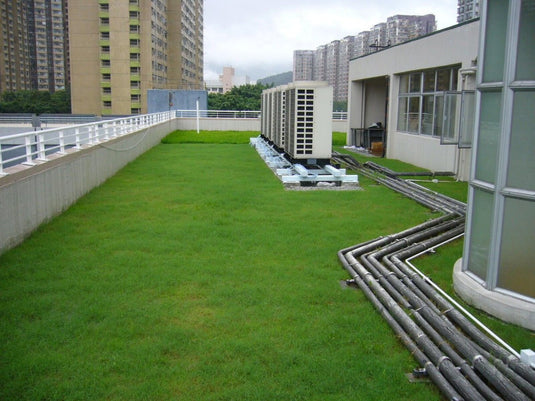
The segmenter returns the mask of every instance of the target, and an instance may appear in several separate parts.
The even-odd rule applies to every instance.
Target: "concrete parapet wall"
[[[32,167],[20,166],[8,175],[0,178],[0,253],[19,244],[38,227],[64,211],[81,197],[105,181],[127,164],[160,142],[162,138],[172,131],[178,129],[179,120],[174,119],[100,144],[75,151],[71,149],[67,154],[50,156],[50,160]]]
[[[216,131],[260,131],[260,118],[201,118],[199,120],[199,130]],[[178,118],[179,129],[188,130],[197,130],[197,118]]]
[[[199,120],[199,130],[218,131],[261,131],[260,118],[201,118]],[[197,126],[197,122],[196,118],[179,118],[179,129],[190,130],[196,130]],[[347,120],[332,120],[332,130],[335,132],[347,132]]]

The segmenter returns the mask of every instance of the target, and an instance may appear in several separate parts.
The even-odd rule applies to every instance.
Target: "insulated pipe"
[[[358,274],[363,281],[369,286],[384,307],[388,309],[390,313],[409,335],[414,342],[418,345],[438,369],[456,390],[464,397],[469,400],[485,400],[482,396],[458,370],[448,357],[444,355],[438,348],[403,310],[388,293],[371,275],[354,257],[350,251],[345,257],[351,270],[350,275]]]
[[[456,310],[429,284],[428,279],[417,274],[403,262],[403,258],[420,253],[428,247],[436,246],[438,242],[462,232],[464,223],[462,219],[457,221],[458,226],[443,225],[444,233],[437,227],[424,234],[426,229],[418,226],[403,232],[348,248],[339,252],[339,258],[352,277],[358,276],[357,284],[362,288],[369,286],[368,292],[373,290],[381,305],[376,307],[385,315],[384,309],[388,308],[390,316],[404,328],[415,344],[421,347],[426,357],[435,363],[438,355],[444,353],[437,365],[440,371],[445,362],[445,377],[452,380],[457,378],[448,369],[444,359],[450,358],[468,378],[467,383],[451,382],[464,396],[473,391],[484,399],[495,400],[501,395],[508,400],[522,400],[535,399],[535,389],[533,383],[535,372],[513,355],[480,333],[466,317]],[[362,174],[412,198],[432,208],[463,216],[467,207],[463,204],[413,184],[407,185],[403,180],[380,177],[375,173],[367,172],[349,156],[341,156],[340,160],[354,168],[358,168]],[[399,304],[411,303],[408,308],[415,321],[403,315],[403,310],[392,297],[399,299],[401,294],[408,299]],[[422,328],[423,332],[417,333],[410,322]],[[441,226],[435,220],[427,227]],[[426,334],[432,339],[431,344],[425,338]],[[443,220],[454,219],[449,215]],[[432,365],[428,362],[426,370]],[[400,244],[405,244],[404,250]],[[466,338],[463,333],[469,333]]]
[[[430,177],[437,176],[452,176],[455,174],[452,172],[441,171],[435,172],[427,172],[423,171],[417,172],[396,172],[390,169],[370,161],[364,163],[365,166],[377,171],[381,172],[381,173],[393,178],[401,176],[432,176]]]
[[[377,252],[367,255],[361,257],[361,261],[382,285],[387,292],[396,299],[403,299],[405,304],[407,299],[414,310],[419,311],[432,326],[450,341],[470,360],[477,361],[476,368],[484,375],[487,380],[494,380],[497,384],[497,388],[502,394],[511,398],[521,400],[523,394],[521,394],[516,386],[508,381],[506,377],[485,359],[480,354],[472,345],[459,335],[454,327],[446,320],[438,316],[436,312],[436,308],[431,308],[429,304],[423,301],[395,275],[392,274],[376,259],[384,254],[400,248],[398,244],[392,244]],[[439,227],[430,230],[429,235],[433,235]],[[415,241],[415,238],[411,239],[407,238],[406,240],[408,244]],[[524,391],[529,390],[529,386],[523,388]]]
[[[533,382],[535,376],[535,372],[526,365],[521,362],[519,358],[509,353],[485,336],[480,333],[461,313],[445,300],[434,289],[430,290],[429,283],[419,275],[416,275],[411,278],[415,284],[429,295],[435,303],[439,305],[443,315],[449,318],[458,325],[461,329],[474,343],[477,347],[481,347],[479,352],[484,354],[485,358],[494,365],[517,386],[526,394],[535,399],[535,389]],[[391,262],[398,267],[405,269],[402,263],[397,256],[391,256]],[[504,362],[501,358],[505,359]]]
[[[433,382],[446,397],[450,400],[462,401],[461,397],[449,383],[435,366],[417,346],[381,303],[371,290],[358,275],[352,270],[344,256],[344,254],[350,251],[349,247],[338,252],[338,258],[351,276],[353,281],[364,293],[387,322],[403,343],[408,349],[420,365],[426,371]]]

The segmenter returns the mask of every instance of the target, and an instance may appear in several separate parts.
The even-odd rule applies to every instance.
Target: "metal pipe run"
[[[398,233],[380,237],[349,247],[338,252],[338,258],[351,278],[350,282],[358,286],[396,333],[440,391],[450,400],[535,400],[535,370],[519,360],[518,354],[503,342],[499,344],[484,334],[456,308],[456,304],[425,276],[410,267],[406,261],[464,233],[465,204],[397,178],[386,177],[375,169],[371,171],[347,155],[334,155],[335,160],[356,169],[362,174],[435,210],[443,211],[444,215]]]

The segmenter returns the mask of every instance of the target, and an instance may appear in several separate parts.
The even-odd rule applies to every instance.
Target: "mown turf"
[[[381,187],[372,185],[364,191],[340,192],[287,192],[250,145],[159,145],[135,161],[53,221],[44,226],[20,246],[0,256],[0,329],[2,362],[0,366],[0,399],[41,400],[274,400],[380,400],[384,399],[415,400],[440,399],[435,387],[429,384],[410,384],[403,375],[417,365],[360,292],[340,289],[339,280],[348,278],[336,259],[336,250],[387,232],[395,232],[431,217],[431,212]],[[393,222],[388,213],[401,216]]]
[[[431,383],[410,384],[403,375],[417,364],[361,292],[340,288],[339,280],[348,278],[335,257],[339,249],[418,224],[437,215],[385,188],[364,179],[362,191],[286,191],[249,145],[180,144],[156,146],[50,223],[41,227],[22,245],[0,256],[0,399],[35,400],[379,400],[438,400],[441,396]],[[441,268],[451,272],[451,264]]]

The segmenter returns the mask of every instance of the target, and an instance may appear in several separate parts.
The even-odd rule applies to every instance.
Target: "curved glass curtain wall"
[[[470,204],[468,228],[463,269],[478,280],[488,289],[505,293],[535,302],[535,197],[535,0],[487,0],[483,6],[482,18],[483,28],[479,59],[483,61],[478,76],[479,114],[475,144],[472,177],[470,183]]]

